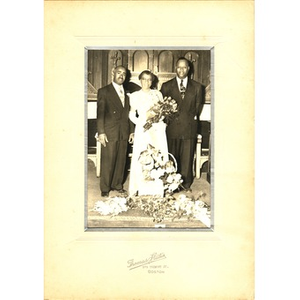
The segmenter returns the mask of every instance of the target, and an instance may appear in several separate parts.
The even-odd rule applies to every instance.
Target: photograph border
[[[214,175],[212,171],[214,168],[214,94],[214,46],[173,46],[136,46],[131,45],[127,46],[84,46],[84,53],[85,51],[84,59],[85,63],[84,68],[84,92],[85,134],[85,145],[84,143],[85,151],[84,157],[85,165],[85,174],[84,185],[85,189],[84,210],[84,225],[85,231],[93,231],[91,232],[100,231],[182,231],[186,232],[191,231],[214,231]],[[210,73],[211,95],[211,101],[208,103],[203,100],[203,104],[210,104],[210,109],[210,167],[210,227],[178,227],[174,228],[161,226],[158,224],[152,227],[89,227],[88,224],[88,169],[88,130],[87,126],[88,114],[88,59],[88,50],[165,50],[163,51],[172,50],[184,50],[188,51],[199,50],[205,50],[210,51]],[[96,100],[91,101],[96,103]]]

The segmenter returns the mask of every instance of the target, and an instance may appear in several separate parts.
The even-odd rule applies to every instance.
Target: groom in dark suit
[[[134,131],[134,126],[129,119],[129,99],[124,90],[123,83],[126,77],[126,68],[122,66],[118,66],[112,71],[113,79],[112,83],[98,90],[97,99],[97,122],[98,138],[101,144],[101,168],[100,185],[101,195],[104,197],[108,197],[111,190],[116,190],[120,193],[124,194],[126,192],[123,188],[124,174],[126,162],[128,143],[133,143]]]
[[[180,57],[176,63],[176,77],[162,84],[161,91],[164,97],[171,97],[177,102],[178,108],[178,113],[169,123],[166,130],[167,134],[168,148],[169,152],[174,155],[178,165],[178,173],[182,174],[183,182],[183,186],[186,191],[191,191],[191,187],[193,180],[193,163],[196,144],[198,123],[200,114],[202,110],[203,106],[204,86],[188,77],[190,69],[190,62],[184,57]]]

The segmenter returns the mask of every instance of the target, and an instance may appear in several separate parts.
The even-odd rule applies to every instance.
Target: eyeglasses
[[[146,81],[147,81],[151,82],[152,80],[151,79],[141,78],[141,80]]]

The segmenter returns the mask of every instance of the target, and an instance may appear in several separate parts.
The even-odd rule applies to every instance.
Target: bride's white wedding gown
[[[129,195],[134,195],[137,191],[139,195],[152,194],[157,194],[154,188],[151,194],[151,184],[148,184],[148,189],[145,189],[145,183],[142,172],[142,166],[138,160],[141,152],[147,149],[149,144],[161,151],[161,152],[164,157],[164,161],[168,161],[168,149],[166,135],[166,124],[162,121],[153,124],[151,128],[145,131],[143,126],[146,123],[148,110],[157,102],[163,99],[161,92],[157,90],[151,90],[148,92],[141,90],[135,92],[130,95],[130,104],[131,108],[129,116],[131,121],[135,124],[135,133],[130,170],[129,187]]]

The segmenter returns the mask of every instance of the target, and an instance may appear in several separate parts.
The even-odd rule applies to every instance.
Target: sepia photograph
[[[180,49],[174,48],[101,49],[86,47],[85,64],[86,95],[85,100],[86,110],[86,177],[85,226],[87,230],[120,229],[134,229],[213,230],[213,175],[211,171],[213,162],[212,139],[212,125],[213,47],[204,47]]]
[[[218,2],[202,1],[178,2],[127,1],[45,1],[45,7],[45,217],[45,292],[44,299],[221,299],[254,299],[254,152],[254,129],[253,4],[246,1]]]

